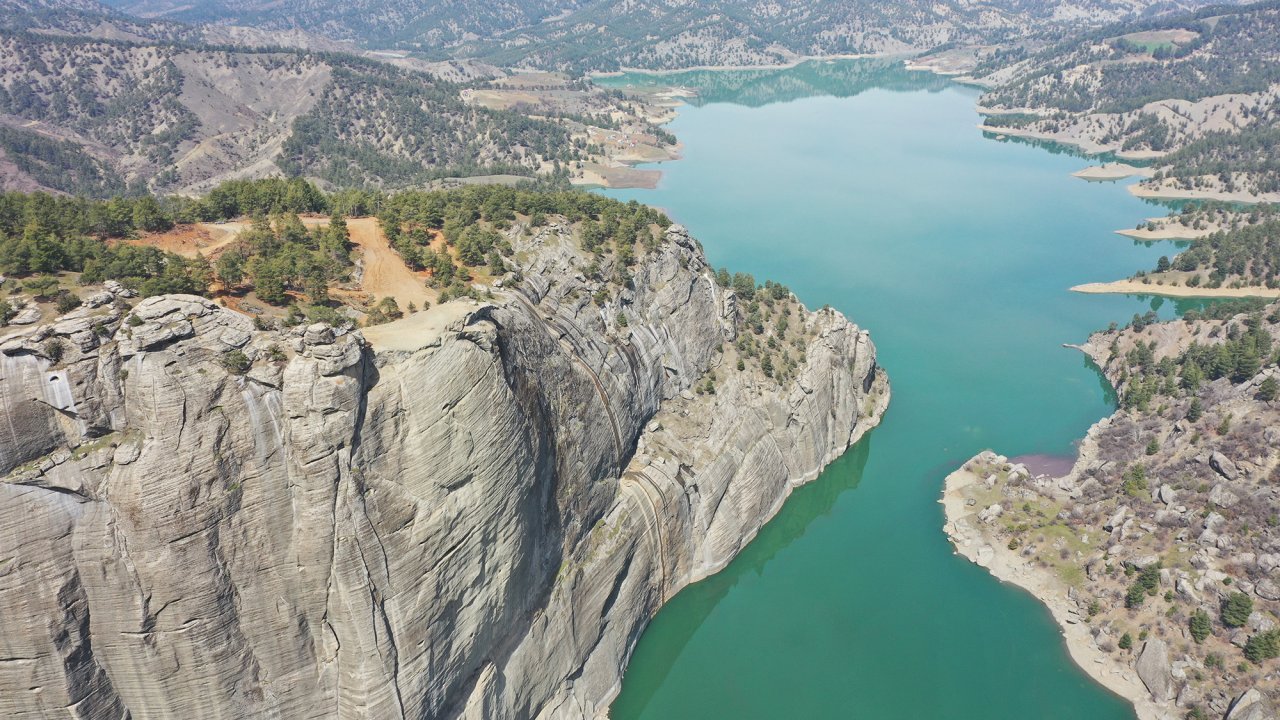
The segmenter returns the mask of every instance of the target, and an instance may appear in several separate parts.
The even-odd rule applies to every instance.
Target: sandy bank
[[[1273,298],[1280,298],[1280,290],[1263,287],[1228,288],[1211,288],[1148,284],[1135,280],[1121,280],[1112,282],[1088,283],[1072,287],[1070,291],[1088,294],[1131,294],[1154,295],[1168,297],[1197,298],[1248,298],[1252,297]]]
[[[1123,163],[1106,163],[1098,166],[1091,166],[1073,173],[1074,177],[1091,181],[1108,181],[1119,180],[1137,176],[1144,177],[1150,177],[1154,176],[1154,170],[1150,168],[1139,167]]]
[[[1135,229],[1122,229],[1114,231],[1118,234],[1132,239],[1146,241],[1169,240],[1191,240],[1207,236],[1221,229],[1215,224],[1202,229],[1185,226],[1178,222],[1171,222],[1167,216],[1158,218],[1151,218],[1147,221],[1157,223],[1156,229],[1139,228]]]
[[[1169,200],[1215,200],[1248,204],[1280,202],[1280,193],[1275,192],[1271,193],[1253,194],[1239,191],[1233,192],[1214,190],[1188,190],[1164,186],[1160,187],[1155,187],[1145,184],[1135,184],[1128,187],[1129,192],[1138,197],[1146,199]]]
[[[977,517],[982,508],[978,505],[969,505],[970,495],[981,488],[982,479],[969,469],[971,462],[947,477],[940,502],[944,507],[946,519],[945,531],[960,555],[980,566],[1002,581],[1014,584],[1030,593],[1048,608],[1061,629],[1067,649],[1073,660],[1096,681],[1133,704],[1139,720],[1165,720],[1172,717],[1166,709],[1154,703],[1149,693],[1128,663],[1099,649],[1094,641],[1089,627],[1079,615],[1074,602],[1068,599],[1069,587],[1052,573],[1043,570],[994,537]]]
[[[976,127],[985,132],[1008,137],[1051,142],[1076,148],[1086,155],[1096,155],[1113,151],[1113,147],[1101,145],[1086,139],[1072,136],[1064,136],[1028,130],[1023,128],[989,126],[984,123],[979,123]],[[984,110],[980,108],[980,112],[992,114],[1018,114],[1017,110],[993,112]]]

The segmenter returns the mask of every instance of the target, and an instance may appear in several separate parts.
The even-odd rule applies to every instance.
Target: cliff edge
[[[604,715],[640,632],[667,597],[726,564],[777,510],[792,488],[811,478],[879,420],[890,395],[869,336],[833,310],[807,311],[787,293],[755,324],[738,293],[717,283],[696,242],[676,226],[632,267],[624,290],[604,298],[597,275],[567,227],[555,225],[511,237],[519,266],[486,301],[456,300],[362,332],[317,325],[261,330],[248,318],[195,296],[158,296],[135,302],[118,286],[55,321],[0,338],[0,713],[6,717],[581,718]],[[790,348],[785,373],[740,361],[759,341]]]

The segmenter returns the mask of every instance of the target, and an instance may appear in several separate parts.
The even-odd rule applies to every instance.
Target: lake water
[[[791,499],[754,542],[724,571],[681,592],[662,610],[640,641],[610,715],[614,720],[700,718],[945,718],[950,719],[1133,718],[1130,706],[1094,683],[1071,662],[1050,615],[1035,599],[952,554],[938,500],[945,475],[985,447],[1006,454],[1069,455],[1090,424],[1112,411],[1114,399],[1102,379],[1068,343],[1152,308],[1169,317],[1174,303],[1149,298],[1073,295],[1071,285],[1126,277],[1174,250],[1170,244],[1137,244],[1112,232],[1163,211],[1130,196],[1119,183],[1090,183],[1069,176],[1088,161],[1024,144],[984,138],[974,106],[977,91],[885,62],[853,61],[776,71],[687,73],[655,82],[702,88],[701,100],[683,108],[670,127],[685,145],[684,160],[662,165],[663,181],[657,190],[605,191],[609,196],[659,205],[703,242],[711,262],[787,284],[811,307],[830,303],[871,332],[895,393],[883,425]],[[653,79],[624,75],[609,84],[654,83]]]

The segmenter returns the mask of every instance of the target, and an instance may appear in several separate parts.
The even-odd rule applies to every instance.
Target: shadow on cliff
[[[643,666],[655,670],[642,676],[625,677],[622,691],[609,714],[615,719],[639,717],[692,637],[721,600],[744,576],[762,573],[767,564],[781,551],[803,536],[813,521],[830,513],[840,495],[859,486],[876,430],[872,429],[845,454],[830,465],[817,479],[795,491],[788,499],[779,513],[763,527],[757,537],[721,572],[685,588],[666,604],[645,632],[635,653],[646,655]]]

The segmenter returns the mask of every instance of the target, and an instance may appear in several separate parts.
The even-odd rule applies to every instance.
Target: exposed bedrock
[[[259,332],[247,318],[191,295],[148,298],[129,310],[120,297],[0,339],[0,669],[0,715],[7,717],[376,718],[574,718],[598,716],[616,692],[627,659],[647,621],[677,589],[725,565],[777,510],[792,488],[809,479],[879,420],[889,396],[869,336],[834,311],[800,312],[807,348],[794,378],[782,383],[721,362],[741,314],[732,292],[716,285],[697,244],[677,227],[632,270],[633,285],[601,305],[591,299],[599,285],[576,270],[581,257],[563,230],[552,227],[519,245],[524,281],[485,303],[452,302],[361,334],[317,326]],[[709,372],[716,372],[715,393],[689,392]],[[236,352],[253,362],[243,375],[227,359]]]

